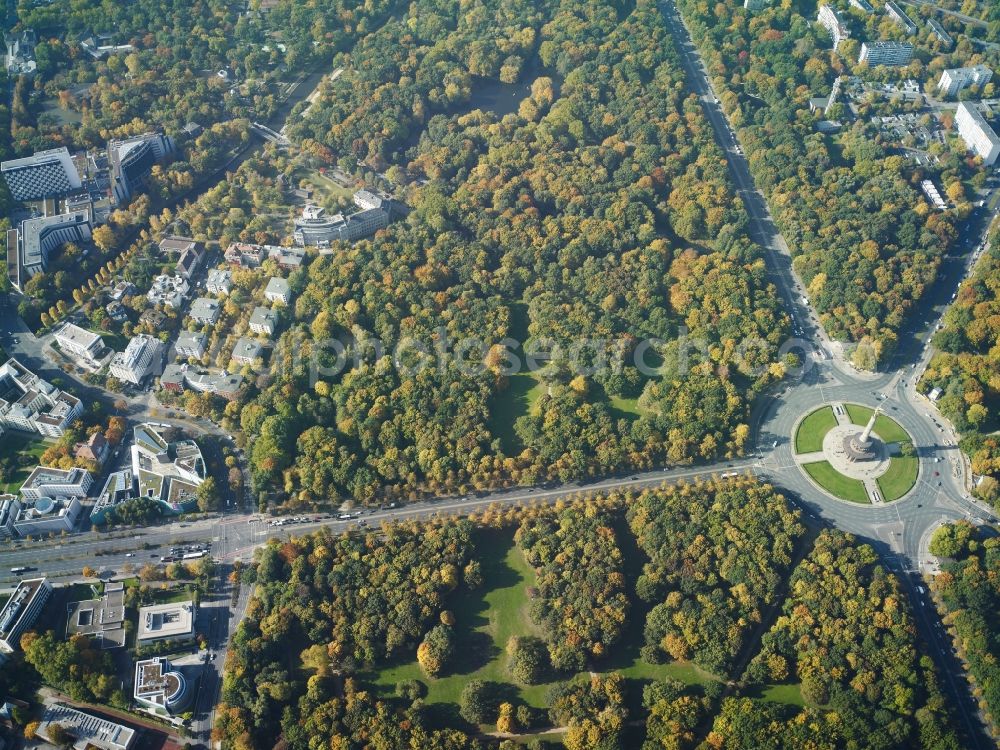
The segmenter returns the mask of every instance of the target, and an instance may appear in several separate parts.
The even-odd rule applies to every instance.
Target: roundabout
[[[896,421],[882,414],[880,406],[873,409],[853,403],[837,403],[824,405],[806,414],[795,424],[793,458],[798,467],[812,483],[828,494],[840,500],[860,504],[878,504],[892,502],[905,496],[917,484],[918,464],[911,436]]]

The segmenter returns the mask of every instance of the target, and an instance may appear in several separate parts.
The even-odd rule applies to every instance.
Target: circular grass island
[[[796,463],[812,482],[829,494],[841,500],[863,504],[892,502],[905,496],[916,485],[919,463],[910,436],[899,423],[869,407],[851,403],[825,404],[806,415],[796,425],[793,442],[793,453]]]

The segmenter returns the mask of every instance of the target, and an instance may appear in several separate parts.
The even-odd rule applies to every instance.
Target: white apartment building
[[[124,352],[116,354],[110,364],[110,374],[120,381],[139,385],[148,374],[158,374],[159,367],[162,356],[163,345],[159,340],[144,334],[139,334],[132,338]]]
[[[859,57],[859,62],[867,62],[871,68],[878,65],[893,66],[901,66],[909,64],[913,55],[913,45],[905,42],[879,40],[863,43]]]
[[[905,30],[908,35],[914,35],[917,31],[917,25],[909,17],[901,7],[892,0],[887,0],[885,5],[886,14]]]
[[[265,289],[264,294],[265,299],[271,302],[280,302],[285,305],[288,305],[291,299],[291,294],[289,282],[285,279],[278,277],[271,277]]]
[[[163,274],[155,277],[147,294],[147,298],[151,304],[162,304],[177,309],[181,306],[189,290],[188,280],[179,275],[167,275]]]
[[[249,320],[249,329],[255,333],[269,336],[274,334],[276,325],[277,317],[273,310],[258,305],[253,312]]]
[[[0,427],[8,427],[51,437],[60,437],[72,422],[82,414],[83,406],[79,399],[60,390],[30,371],[13,358],[0,366]]]
[[[189,357],[200,358],[204,355],[207,345],[207,336],[199,332],[191,332],[186,330],[179,333],[175,346],[175,350],[177,355],[185,358]]]
[[[974,66],[944,70],[936,86],[943,95],[951,97],[956,95],[963,89],[974,86],[981,88],[992,79],[993,71],[985,65]]]
[[[232,288],[232,273],[227,269],[213,269],[208,272],[206,284],[206,288],[209,293],[219,295],[228,295]]]
[[[841,41],[850,37],[851,32],[845,18],[836,9],[829,5],[824,5],[820,7],[818,15],[818,22],[833,36],[834,50],[838,47]]]
[[[71,323],[66,322],[54,334],[55,339],[61,349],[77,357],[93,361],[104,348],[103,340],[100,335],[85,330]]]
[[[993,165],[1000,156],[1000,138],[979,111],[975,104],[967,102],[960,102],[956,111],[955,124],[959,134],[970,150],[982,158],[984,164],[988,166]]]
[[[53,590],[51,584],[44,578],[20,580],[13,594],[0,611],[0,652],[11,653],[18,649],[21,635],[33,626]]]

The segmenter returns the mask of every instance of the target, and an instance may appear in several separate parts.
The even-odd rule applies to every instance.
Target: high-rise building
[[[63,195],[80,188],[83,183],[66,147],[62,147],[38,152],[29,157],[1,162],[0,171],[14,199],[20,201],[37,200],[47,197]]]
[[[818,15],[818,22],[826,28],[833,38],[834,46],[834,50],[838,47],[841,41],[850,37],[850,29],[844,16],[837,10],[830,5],[824,5],[820,7]]]
[[[943,70],[937,85],[940,92],[946,96],[954,96],[963,89],[974,86],[981,88],[992,79],[993,72],[990,68],[984,65]]]
[[[871,68],[878,65],[895,66],[907,65],[912,59],[914,49],[912,43],[878,40],[863,43],[859,57],[859,62],[867,62]]]
[[[0,652],[11,653],[18,649],[21,635],[33,626],[52,592],[52,585],[44,578],[21,580],[13,594],[0,611]]]
[[[939,22],[934,19],[927,19],[927,26],[935,37],[941,42],[945,50],[950,50],[954,45],[954,41],[950,34],[944,29]]]
[[[110,364],[110,373],[119,380],[137,385],[150,373],[158,374],[163,345],[159,340],[144,334],[139,334],[132,338],[124,351],[115,355]]]
[[[886,0],[885,7],[887,15],[888,15],[905,30],[908,35],[914,35],[917,31],[917,26],[894,0]]]
[[[967,102],[960,102],[956,112],[955,122],[958,132],[967,145],[969,149],[982,158],[984,164],[988,166],[994,164],[1000,156],[1000,138],[979,111],[975,104]]]
[[[50,255],[57,247],[69,242],[85,242],[91,238],[91,227],[90,212],[84,209],[54,215],[29,218],[21,222],[20,229],[8,230],[8,272],[15,287],[20,290],[29,278],[47,269]]]
[[[108,158],[111,169],[112,189],[115,200],[120,203],[128,200],[141,186],[154,165],[174,152],[175,147],[172,138],[161,133],[149,133],[124,140],[114,140],[108,143]]]

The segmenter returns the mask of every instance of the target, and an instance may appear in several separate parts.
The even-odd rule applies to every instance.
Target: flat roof
[[[99,640],[102,648],[120,647],[125,645],[124,610],[124,585],[120,582],[109,582],[105,588],[104,594],[100,598],[68,603],[67,608],[66,637],[77,634],[89,635]]]
[[[103,343],[101,336],[95,333],[86,330],[72,323],[67,322],[55,333],[56,339],[65,339],[78,346],[88,349],[96,343]]]
[[[143,607],[139,609],[137,636],[137,641],[181,637],[193,634],[194,616],[194,601],[186,601]]]
[[[89,222],[89,212],[85,210],[78,210],[67,213],[48,216],[37,217],[24,220],[21,225],[20,235],[22,252],[22,262],[26,265],[41,263],[41,236],[49,230],[66,226],[77,226]]]
[[[47,739],[47,728],[53,724],[57,724],[70,732],[75,737],[74,748],[81,750],[92,746],[101,750],[128,750],[135,736],[135,730],[131,728],[60,703],[55,703],[47,706],[37,731]]]

